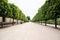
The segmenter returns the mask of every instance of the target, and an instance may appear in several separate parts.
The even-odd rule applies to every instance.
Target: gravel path
[[[0,29],[0,40],[60,40],[60,30],[48,27],[43,26],[36,23],[34,23],[28,22],[30,23],[26,23],[13,26],[8,28]]]

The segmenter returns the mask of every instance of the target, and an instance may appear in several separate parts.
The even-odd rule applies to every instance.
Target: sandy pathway
[[[28,23],[25,23],[21,25],[22,24],[14,26],[8,28],[2,29],[0,29],[0,40],[60,40],[60,30],[55,29],[48,27],[43,26],[35,23],[30,23],[32,22]]]

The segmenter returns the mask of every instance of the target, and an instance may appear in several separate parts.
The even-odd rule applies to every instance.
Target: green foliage
[[[6,2],[7,4],[8,0],[0,0],[0,2]]]
[[[58,18],[60,18],[60,11],[59,13],[60,9],[60,1],[58,0],[47,0],[44,5],[40,8],[39,7],[38,13],[34,16],[33,20],[38,21],[36,20],[40,21],[39,20],[41,21],[43,19],[44,20],[48,20]]]
[[[21,20],[26,21],[24,22],[28,21],[28,19],[22,12],[21,15]]]
[[[7,0],[0,0],[0,16],[5,18],[6,17],[7,17],[19,20],[28,21],[27,16],[26,18],[25,14],[23,14],[21,10],[15,5],[7,2],[9,1]]]
[[[30,16],[27,16],[28,20],[30,20]]]
[[[55,28],[57,24],[57,18],[60,18],[60,0],[47,0],[44,5],[40,8],[39,9],[37,14],[36,14],[32,20],[33,21],[45,21],[46,24],[46,21],[51,20],[55,20]]]
[[[9,4],[3,2],[1,3],[0,4],[0,16],[5,17],[6,17],[10,14],[8,13],[11,13]]]

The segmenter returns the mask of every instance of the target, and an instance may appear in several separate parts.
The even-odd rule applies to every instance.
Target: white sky
[[[18,6],[26,16],[30,16],[31,18],[36,14],[38,10],[45,2],[45,0],[9,0],[9,3],[12,3]]]

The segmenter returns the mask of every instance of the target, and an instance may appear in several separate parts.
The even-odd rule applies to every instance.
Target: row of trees
[[[8,17],[9,18],[13,18],[13,23],[15,18],[16,20],[17,18],[17,23],[18,21],[18,20],[27,21],[29,20],[27,18],[23,13],[16,5],[9,3],[8,4],[8,0],[0,0],[0,16],[3,17],[3,22],[5,22],[5,18]]]
[[[32,20],[33,21],[44,21],[46,26],[47,21],[50,20],[54,20],[55,24],[55,28],[57,28],[57,18],[60,18],[60,11],[59,13],[60,9],[60,1],[58,0],[46,0],[45,4],[40,8],[39,8],[38,12],[34,17]]]

